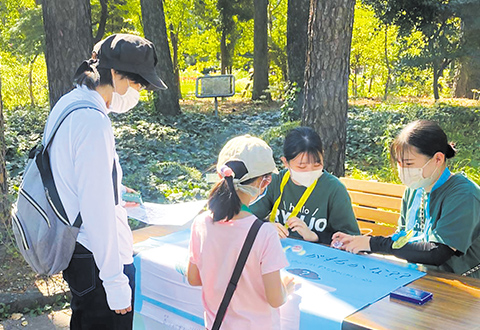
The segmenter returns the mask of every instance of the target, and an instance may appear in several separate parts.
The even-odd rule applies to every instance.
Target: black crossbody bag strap
[[[236,289],[236,287],[246,262],[258,232],[264,221],[257,218],[251,227],[248,233],[239,256],[232,275],[221,303],[219,308],[213,325],[211,330],[216,330],[220,329],[221,324],[223,320],[229,304]]]

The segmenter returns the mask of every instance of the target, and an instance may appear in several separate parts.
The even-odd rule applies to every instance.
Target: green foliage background
[[[205,173],[214,173],[217,155],[227,140],[237,135],[248,134],[261,137],[271,145],[279,168],[284,136],[290,129],[299,125],[299,121],[283,121],[281,110],[262,110],[261,105],[252,104],[248,112],[224,114],[217,118],[209,114],[199,112],[194,108],[184,108],[182,114],[173,118],[160,117],[152,113],[150,101],[146,100],[128,113],[111,115],[119,154],[124,172],[124,184],[141,192],[145,201],[165,203],[206,198],[210,188],[205,179]],[[380,104],[376,106],[351,106],[348,113],[347,140],[347,173],[358,178],[365,178],[388,182],[398,182],[395,171],[389,162],[389,145],[401,128],[409,122],[421,118],[435,120],[442,126],[450,140],[456,143],[458,153],[449,166],[456,172],[465,172],[471,179],[480,184],[480,136],[480,106],[468,107],[449,104],[439,104],[431,106],[404,103],[400,104]],[[48,110],[47,108],[20,108],[7,113],[7,168],[10,172],[11,194],[15,194],[25,162],[27,151],[39,141]]]
[[[299,88],[286,83],[286,34],[287,0],[269,0],[269,45],[271,62],[270,73],[270,87],[273,98],[281,101],[275,111],[263,111],[260,104],[253,104],[247,113],[225,115],[217,118],[198,112],[195,107],[185,107],[182,115],[172,118],[164,118],[153,114],[150,97],[142,95],[143,102],[128,115],[112,115],[119,152],[125,171],[125,183],[143,192],[145,200],[168,202],[205,197],[209,187],[203,180],[204,174],[210,170],[221,147],[231,136],[247,133],[263,137],[274,146],[276,156],[280,156],[283,136],[288,129],[298,124],[299,114],[293,106]],[[406,63],[405,58],[419,57],[425,44],[420,31],[400,35],[398,27],[384,24],[370,8],[358,2],[356,6],[351,55],[350,95],[352,99],[385,97],[385,84],[389,83],[388,94],[394,101],[369,107],[352,106],[349,111],[347,150],[347,170],[351,175],[376,178],[383,181],[397,181],[388,161],[388,144],[403,125],[416,118],[429,118],[439,122],[459,148],[459,155],[452,165],[455,169],[466,171],[474,180],[479,181],[478,134],[479,128],[478,107],[465,107],[441,103],[434,106],[427,106],[398,102],[398,98],[408,96],[430,96],[432,87],[432,73],[429,67]],[[0,30],[0,70],[6,124],[7,160],[12,197],[18,186],[26,152],[39,141],[45,119],[49,111],[46,72],[41,29],[36,28],[41,22],[40,7],[32,0],[0,0],[0,12],[2,23]],[[219,30],[219,12],[216,0],[164,0],[168,32],[177,35],[182,94],[186,99],[194,97],[195,78],[220,67]],[[236,24],[233,64],[236,81],[236,99],[250,98],[251,77],[249,70],[253,64],[253,19],[244,21],[235,13],[232,18]],[[107,5],[109,13],[104,36],[118,32],[143,34],[140,1],[110,0]],[[442,96],[450,96],[455,66],[450,66],[440,82]],[[93,33],[97,33],[101,9],[99,0],[91,0]]]
[[[424,56],[425,42],[422,32],[413,30],[408,33],[399,34],[399,28],[391,24],[387,25],[377,17],[372,9],[359,1],[356,6],[351,54],[350,96],[354,98],[384,98],[387,79],[389,84],[387,94],[391,97],[428,97],[432,95],[432,68],[418,59]],[[32,86],[33,103],[42,107],[48,103],[46,66],[43,54],[43,34],[41,18],[41,8],[32,0],[0,0],[0,15],[2,22],[0,29],[0,70],[5,108],[10,109],[32,103],[29,90],[30,63],[34,59]],[[194,98],[194,78],[209,72],[220,72],[220,49],[219,14],[216,0],[164,0],[168,36],[176,35],[178,42],[178,61],[183,98]],[[268,23],[270,68],[270,91],[274,99],[285,100],[287,87],[286,29],[287,13],[287,0],[272,0],[268,6],[269,19]],[[232,17],[236,25],[233,61],[233,72],[240,87],[236,90],[244,97],[250,97],[249,71],[253,66],[253,19],[243,21],[237,14]],[[104,37],[114,33],[130,33],[143,35],[140,0],[110,0],[108,4],[108,16]],[[457,63],[453,62],[445,71],[440,80],[440,93],[442,97],[451,97]],[[100,0],[91,0],[93,36],[97,34],[101,9]],[[452,38],[456,38],[460,29],[458,19],[451,19],[450,26]]]

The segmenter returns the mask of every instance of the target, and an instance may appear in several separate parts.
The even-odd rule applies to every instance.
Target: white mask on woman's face
[[[438,168],[437,166],[433,172],[428,178],[424,178],[423,174],[423,170],[425,167],[433,158],[431,158],[425,165],[420,168],[415,168],[401,167],[400,164],[397,164],[398,173],[402,183],[412,189],[426,188],[432,185],[434,181],[434,176]]]
[[[303,186],[308,187],[313,184],[316,180],[320,178],[323,173],[323,169],[305,172],[300,172],[289,169],[292,180]]]
[[[137,105],[140,97],[139,91],[130,86],[128,79],[127,81],[129,86],[125,94],[121,95],[116,91],[115,83],[113,79],[114,90],[110,104],[110,108],[109,108],[112,112],[119,113],[124,113],[128,111]]]

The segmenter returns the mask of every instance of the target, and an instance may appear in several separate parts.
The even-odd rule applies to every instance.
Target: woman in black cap
[[[108,112],[126,112],[138,103],[140,90],[144,88],[149,90],[166,89],[165,85],[155,72],[157,60],[154,45],[146,39],[134,35],[118,34],[109,37],[95,45],[92,58],[82,63],[74,76],[75,88],[60,99],[51,111],[45,134],[51,134],[55,122],[72,104],[75,109],[61,124],[49,149],[53,177],[62,203],[71,225],[81,216],[82,221],[74,254],[68,267],[63,273],[72,293],[72,307],[71,329],[131,329],[133,320],[133,301],[134,277],[132,235],[128,225],[126,212],[120,200],[122,172],[116,151],[112,127]]]

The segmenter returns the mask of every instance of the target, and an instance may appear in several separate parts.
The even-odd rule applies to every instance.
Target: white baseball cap
[[[221,168],[227,163],[233,161],[240,161],[245,165],[247,172],[240,177],[235,176],[234,178],[239,180],[239,182],[244,182],[250,179],[258,177],[270,173],[278,173],[273,156],[273,152],[266,142],[259,138],[248,135],[242,135],[234,138],[228,141],[219,154],[217,165],[217,172],[221,174]]]

